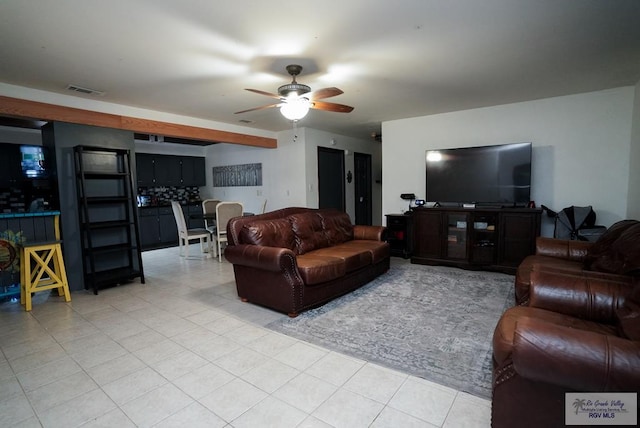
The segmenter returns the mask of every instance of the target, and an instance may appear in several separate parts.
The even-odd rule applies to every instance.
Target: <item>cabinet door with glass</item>
[[[455,259],[466,260],[468,251],[468,236],[469,214],[465,213],[445,213],[446,221],[446,232],[447,236],[446,251],[446,257],[449,259]]]
[[[471,253],[470,262],[475,264],[486,265],[490,265],[495,264],[497,255],[498,239],[498,227],[497,223],[498,213],[477,212],[472,214],[472,219],[470,232],[470,245]]]

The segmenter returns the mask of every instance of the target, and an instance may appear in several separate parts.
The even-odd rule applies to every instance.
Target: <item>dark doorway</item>
[[[372,225],[372,191],[371,154],[354,153],[355,199],[355,224],[362,225]]]
[[[343,150],[334,149],[323,147],[318,147],[318,180],[319,208],[334,208],[345,212],[344,155]]]

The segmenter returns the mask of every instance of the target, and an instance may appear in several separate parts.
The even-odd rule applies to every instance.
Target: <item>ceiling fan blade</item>
[[[323,99],[343,94],[343,91],[335,87],[330,87],[326,88],[323,88],[303,95],[313,101],[314,100]]]
[[[327,102],[317,101],[312,101],[310,107],[316,109],[334,112],[338,112],[347,113],[351,112],[354,108],[353,107],[341,104]]]
[[[274,107],[278,107],[282,105],[281,103],[276,103],[278,104],[272,104],[259,107],[257,107],[241,111],[236,112],[233,114],[239,114],[248,112],[252,111],[261,110]]]
[[[281,97],[279,95],[275,94],[260,90],[254,89],[245,88],[245,90],[256,93],[262,95],[277,99],[281,99]]]

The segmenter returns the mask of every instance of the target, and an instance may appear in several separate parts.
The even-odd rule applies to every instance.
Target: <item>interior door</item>
[[[322,147],[318,147],[318,180],[319,208],[334,208],[344,212],[345,210],[345,188],[344,179],[345,175],[344,154],[343,150]]]
[[[362,225],[372,225],[372,202],[371,155],[354,152],[355,200],[355,224]]]

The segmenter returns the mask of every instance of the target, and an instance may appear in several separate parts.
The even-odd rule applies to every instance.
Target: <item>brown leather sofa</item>
[[[287,208],[251,217],[237,217],[229,221],[227,228],[228,244],[224,257],[233,264],[238,296],[243,300],[274,309],[294,317],[304,310],[318,306],[360,287],[388,270],[390,262],[390,249],[388,243],[384,242],[386,228],[379,226],[368,226],[352,225],[348,215],[341,211],[304,208]]]
[[[515,283],[515,300],[517,305],[527,305],[529,300],[530,276],[532,271],[537,270],[564,272],[582,276],[586,279],[604,279],[616,282],[631,283],[632,275],[640,273],[640,222],[633,220],[623,220],[612,225],[596,242],[557,239],[542,237],[538,237],[536,241],[536,254],[526,257],[517,269]]]
[[[572,274],[537,270],[532,272],[529,306],[513,306],[503,314],[495,330],[493,340],[493,377],[492,428],[515,427],[565,427],[565,392],[638,392],[640,387],[640,283],[636,277],[629,283],[619,283]]]

